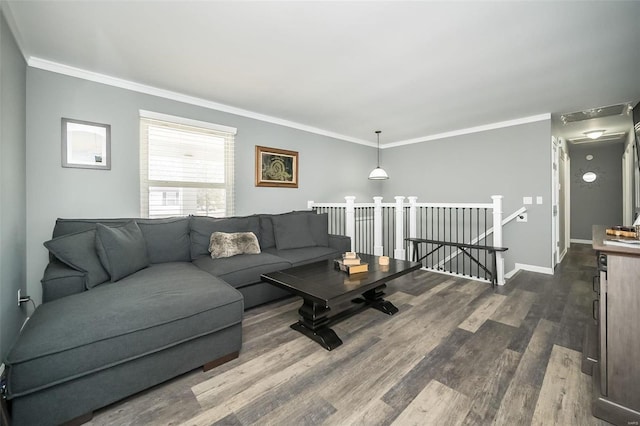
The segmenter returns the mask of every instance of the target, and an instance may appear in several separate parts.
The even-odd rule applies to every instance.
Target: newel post
[[[494,230],[493,235],[493,245],[497,247],[502,247],[503,242],[502,239],[502,200],[503,196],[499,195],[492,195],[493,205],[493,226]],[[504,274],[504,261],[503,252],[496,252],[495,257],[496,255],[497,281],[498,285],[505,285]]]
[[[313,210],[314,202],[315,201],[308,201],[307,204],[307,209],[309,210]]]
[[[404,196],[395,196],[396,203],[395,210],[395,222],[396,228],[395,241],[394,258],[399,259],[405,259],[404,238]]]
[[[384,252],[384,248],[382,243],[383,235],[382,205],[383,197],[377,196],[373,197],[374,203],[374,255],[378,256],[382,256]]]
[[[351,241],[351,251],[355,251],[355,196],[345,196],[346,203],[345,216],[345,222],[346,228],[345,230],[346,236],[350,237]]]

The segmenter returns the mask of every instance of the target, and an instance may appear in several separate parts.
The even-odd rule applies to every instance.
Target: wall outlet
[[[516,221],[519,222],[527,222],[528,220],[528,216],[526,212],[517,216]]]
[[[525,205],[529,205],[533,204],[533,198],[529,196],[525,197],[523,197],[523,204]]]

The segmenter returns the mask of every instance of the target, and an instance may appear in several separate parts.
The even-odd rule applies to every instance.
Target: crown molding
[[[536,115],[522,118],[499,122],[478,126],[451,131],[437,134],[400,141],[388,143],[380,147],[383,149],[420,143],[447,138],[469,134],[510,127],[535,122],[543,121],[552,119],[550,113]]]
[[[61,74],[145,94],[159,97],[218,111],[232,114],[299,130],[332,138],[375,148],[377,144],[369,141],[340,134],[315,127],[239,108],[216,102],[123,79],[31,56],[27,59],[27,63],[30,67]],[[551,113],[543,114],[462,129],[410,139],[381,144],[379,149],[386,149],[401,146],[414,144],[502,128],[551,119]]]
[[[78,78],[119,88],[172,100],[253,119],[295,129],[336,139],[372,147],[376,147],[375,143],[287,120],[215,102],[204,99],[146,85],[115,77],[35,57],[31,57],[26,61],[30,67]]]

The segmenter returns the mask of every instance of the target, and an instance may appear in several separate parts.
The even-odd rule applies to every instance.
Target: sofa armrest
[[[85,282],[86,280],[85,273],[78,271],[67,266],[54,258],[47,266],[41,281],[43,294],[42,299],[43,303],[85,291]]]
[[[343,253],[346,252],[351,251],[351,241],[350,237],[346,236],[339,235],[329,234],[329,247],[333,248]]]

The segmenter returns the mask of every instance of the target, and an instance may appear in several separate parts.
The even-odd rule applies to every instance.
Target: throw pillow
[[[60,236],[44,243],[44,246],[59,260],[72,268],[85,273],[85,288],[90,289],[109,280],[109,276],[107,272],[103,267],[96,250],[96,230],[89,230]]]
[[[146,244],[142,232],[134,220],[123,226],[117,227],[108,227],[100,223],[96,223],[96,230],[97,234],[96,243],[96,247],[98,255],[103,266],[109,273],[111,277],[111,281],[114,282],[148,266],[149,263]]]
[[[316,246],[309,224],[309,214],[295,214],[283,216],[273,216],[272,219],[276,244],[276,248],[279,250]]]
[[[211,234],[210,240],[209,251],[213,259],[220,258],[230,257],[241,254],[258,254],[261,252],[257,237],[253,232],[226,233],[220,232],[215,232]]]
[[[238,232],[252,232],[256,235],[260,233],[259,217],[254,215],[254,216],[239,217],[219,218],[196,216],[190,216],[190,223],[191,260],[193,260],[200,256],[209,254],[208,248],[211,234],[215,232],[235,233]]]

